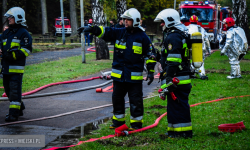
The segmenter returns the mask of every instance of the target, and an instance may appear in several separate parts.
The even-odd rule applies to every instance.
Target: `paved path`
[[[26,108],[24,112],[24,116],[19,118],[20,121],[25,120],[46,117],[59,114],[77,110],[85,109],[112,103],[112,98],[111,100],[112,93],[96,93],[94,88],[92,90],[60,95],[44,97],[27,99],[23,99],[26,106]],[[0,135],[10,134],[17,135],[45,135],[46,144],[50,143],[58,137],[62,137],[71,130],[84,125],[95,121],[104,119],[112,116],[112,107],[103,108],[90,111],[77,113],[70,115],[65,116],[52,119],[39,121],[0,127]],[[81,55],[81,49],[76,49],[69,50],[55,51],[44,52],[32,54],[30,58],[27,61],[28,64],[41,63],[39,62],[49,61],[76,55]],[[37,93],[45,93],[59,91],[64,91],[68,90],[81,88],[99,84],[106,82],[106,80],[97,79],[95,80],[78,83],[59,85],[50,87]],[[144,87],[143,91],[145,96],[149,95],[159,86],[158,79],[155,79],[153,83],[149,86],[144,82]],[[0,117],[0,125],[5,123],[4,119],[7,112],[9,106],[9,102],[1,102]],[[1,149],[34,150],[39,148],[0,148]],[[83,79],[102,75],[99,73],[93,75],[80,78]],[[60,143],[56,146],[64,146],[72,144],[72,142],[70,143],[64,142],[64,144]],[[112,85],[110,84],[103,87],[103,88]],[[50,144],[46,147],[48,147],[54,144]],[[79,135],[80,130],[76,135]],[[128,100],[127,96],[125,100]]]
[[[81,48],[76,48],[74,49],[63,50],[53,51],[47,51],[35,53],[33,53],[28,57],[26,61],[26,65],[41,63],[43,62],[50,61],[58,60],[63,58],[75,56],[81,55]],[[89,48],[91,46],[85,46],[85,49]],[[86,53],[91,53],[88,51],[86,51]]]

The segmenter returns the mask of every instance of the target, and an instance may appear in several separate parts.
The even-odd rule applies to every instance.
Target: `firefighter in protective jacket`
[[[202,44],[203,56],[203,62],[205,58],[207,51],[210,56],[211,52],[211,49],[210,44],[207,33],[204,28],[203,28],[199,25],[197,25],[198,19],[198,17],[194,15],[190,17],[190,22],[192,23],[188,26],[187,27],[189,31],[189,34],[191,34],[195,32],[200,32],[202,35],[202,42],[203,40]],[[196,71],[199,75],[200,78],[204,80],[208,78],[205,73],[204,62],[203,63],[201,67],[197,69],[196,70]],[[194,69],[194,68],[191,64],[192,69]]]
[[[227,18],[225,18],[223,22],[225,25],[227,29],[226,40],[222,50],[221,51],[221,55],[224,55],[228,56],[230,65],[231,65],[231,71],[230,76],[227,76],[228,79],[241,78],[242,78],[239,64],[242,59],[246,53],[248,48],[247,38],[243,29],[235,26],[235,22],[233,18],[229,17]]]
[[[120,17],[123,18],[125,23],[125,28],[114,28],[98,26],[94,26],[89,28],[80,28],[77,30],[81,33],[82,31],[86,32],[90,32],[106,41],[115,41],[114,52],[114,56],[112,66],[112,70],[111,77],[113,80],[113,93],[112,97],[113,107],[113,123],[109,128],[115,128],[120,126],[125,123],[125,100],[124,98],[127,93],[130,101],[130,114],[131,112],[130,120],[131,130],[142,128],[144,108],[143,107],[143,98],[142,85],[143,77],[144,63],[146,60],[147,69],[148,73],[146,81],[149,79],[148,85],[149,83],[150,85],[154,78],[154,67],[156,63],[155,54],[155,50],[150,40],[140,25],[141,16],[138,10],[134,8],[131,8],[124,12],[124,14]]]
[[[26,26],[25,13],[23,9],[19,7],[13,7],[5,13],[4,17],[8,19],[9,23],[9,28],[2,33],[1,40],[1,49],[2,59],[1,63],[2,65],[3,83],[5,92],[9,99],[10,103],[9,110],[9,114],[6,115],[5,121],[17,121],[19,116],[23,116],[23,111],[25,107],[21,97],[22,91],[22,81],[26,59],[26,57],[31,53],[32,49],[32,38],[28,32],[25,28]]]
[[[157,16],[154,21],[157,22],[161,22],[161,26],[163,27],[163,32],[167,32],[166,33],[163,44],[164,46],[161,52],[161,63],[163,70],[160,77],[161,81],[161,89],[165,89],[170,92],[174,93],[178,100],[173,100],[170,94],[167,94],[167,118],[168,122],[167,135],[170,137],[192,137],[192,128],[190,112],[190,107],[188,101],[189,94],[191,90],[191,81],[190,76],[191,72],[190,67],[190,61],[189,50],[190,46],[188,33],[188,29],[180,22],[180,18],[179,14],[176,10],[172,9],[163,9]],[[171,82],[174,77],[178,78],[180,82],[176,85],[172,84],[167,84]]]

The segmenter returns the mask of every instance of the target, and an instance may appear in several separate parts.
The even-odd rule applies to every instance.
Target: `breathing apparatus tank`
[[[203,58],[202,43],[202,34],[199,32],[195,32],[191,34],[191,38],[192,46],[191,45],[192,53],[192,63],[195,68],[200,68],[202,66],[203,62]]]

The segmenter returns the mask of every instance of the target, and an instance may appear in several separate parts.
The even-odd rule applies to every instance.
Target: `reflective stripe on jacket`
[[[3,58],[1,62],[2,66],[2,73],[4,74],[23,73],[24,73],[24,70],[26,61],[26,57],[28,57],[32,51],[32,38],[26,29],[20,25],[18,25],[14,28],[15,27],[11,27],[2,33],[0,40],[1,42],[1,47],[3,55]],[[7,54],[7,53],[11,54],[11,55],[13,58],[13,60],[9,60],[5,57]]]
[[[128,33],[125,28],[116,28],[104,27],[106,28],[101,28],[102,32],[99,36],[103,38],[106,41],[113,41],[115,42],[114,49],[114,54],[113,58],[111,78],[116,81],[124,82],[141,83],[143,79],[143,75],[144,65],[145,60],[150,60],[152,61],[147,61],[147,65],[151,65],[152,63],[153,68],[156,62],[156,61],[149,59],[151,55],[155,55],[155,50],[151,43],[151,42],[147,35],[143,31],[136,27],[133,33]],[[150,70],[153,72],[153,69]]]
[[[161,65],[165,67],[163,69],[166,71],[167,77],[171,77],[172,78],[177,77],[180,81],[178,85],[190,84],[191,83],[190,74],[191,73],[190,68],[190,61],[189,50],[187,46],[187,41],[183,35],[179,33],[182,31],[178,31],[172,30],[171,33],[168,34],[164,41],[164,47],[166,48],[165,50],[166,52],[162,54],[162,58],[164,58],[167,60],[162,62],[165,63]],[[166,84],[161,85],[164,87],[169,86]],[[163,81],[162,81],[163,83],[165,82]]]

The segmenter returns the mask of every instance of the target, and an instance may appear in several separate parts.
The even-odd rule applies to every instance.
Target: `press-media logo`
[[[0,147],[44,147],[45,145],[45,135],[0,135]]]

